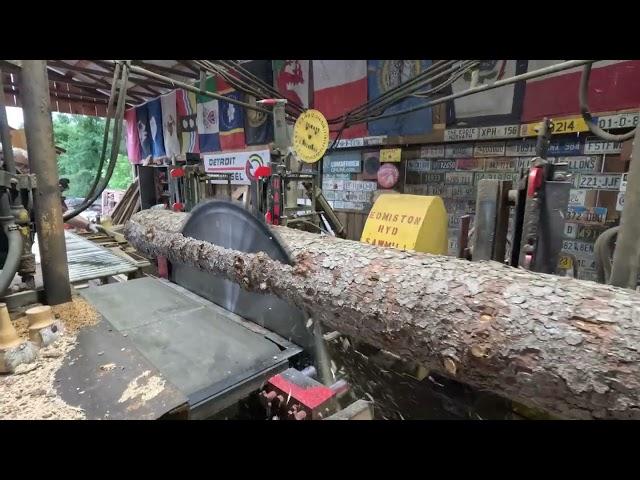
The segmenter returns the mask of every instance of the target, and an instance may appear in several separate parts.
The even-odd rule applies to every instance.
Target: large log
[[[296,262],[294,267],[272,260],[262,253],[247,254],[184,237],[179,233],[188,214],[147,210],[135,214],[125,227],[125,235],[132,245],[149,256],[165,256],[172,262],[187,264],[237,282],[245,289],[272,294],[312,313],[315,318],[331,328],[472,385],[564,418],[583,419],[640,418],[640,296],[633,291],[555,276],[533,273],[492,262],[469,262],[448,257],[401,251],[279,227],[272,228],[289,248]]]

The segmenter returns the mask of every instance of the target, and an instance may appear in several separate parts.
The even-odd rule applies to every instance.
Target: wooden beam
[[[91,75],[103,77],[106,79],[103,81],[107,81],[106,78],[111,78],[113,74],[113,69],[107,71],[103,71],[89,68],[81,67],[71,64],[66,63],[62,61],[56,60],[49,60],[48,64],[59,67],[85,74],[89,77]]]
[[[104,98],[93,97],[86,95],[82,95],[75,93],[69,93],[63,92],[59,90],[54,90],[50,89],[50,96],[56,98],[64,100],[70,100],[85,101],[89,100],[93,103],[107,104],[108,100]],[[5,93],[13,94],[17,95],[21,95],[21,90],[19,89],[11,90],[7,87],[4,88]]]
[[[178,63],[188,68],[195,73],[199,75],[201,70],[197,67],[193,65],[191,60],[177,60]]]
[[[177,75],[188,78],[197,79],[199,78],[199,74],[193,72],[189,72],[173,68],[160,66],[153,64],[148,63],[144,61],[138,60],[134,60],[132,63],[152,71],[163,74],[168,74]]]

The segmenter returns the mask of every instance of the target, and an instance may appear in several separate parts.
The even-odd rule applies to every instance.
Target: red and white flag
[[[350,110],[367,102],[367,60],[313,60],[314,108],[322,112],[327,119],[338,118]],[[355,138],[367,136],[367,125],[363,123],[343,130],[340,138]],[[330,137],[335,138],[337,131],[333,131]],[[338,130],[340,126],[332,126],[332,130]]]
[[[640,107],[640,61],[636,60],[622,61],[618,60],[597,62],[593,64],[589,83],[588,102],[591,113],[599,113],[636,108]],[[540,120],[545,116],[556,117],[580,114],[578,96],[580,80],[583,67],[574,68],[527,81],[522,114],[522,122],[530,122]],[[563,62],[565,60],[529,60],[528,68],[529,72]]]

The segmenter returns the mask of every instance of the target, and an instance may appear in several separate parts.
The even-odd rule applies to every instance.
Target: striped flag
[[[200,153],[197,128],[196,101],[196,94],[180,89],[176,90],[178,126],[179,137],[181,141],[181,154],[192,153]]]
[[[219,101],[203,95],[197,95],[197,125],[201,153],[220,151],[219,120]],[[205,90],[212,92],[217,92],[216,77],[209,77],[206,81]]]
[[[640,69],[640,60],[609,60],[593,63],[589,84],[588,102],[591,113],[615,111],[636,108],[640,105]],[[526,81],[522,118],[523,123],[539,120],[545,116],[556,117],[571,115],[576,115],[580,113],[578,95],[582,66]],[[532,71],[559,63],[565,60],[529,60],[528,71]]]
[[[180,143],[178,134],[176,96],[176,91],[174,90],[160,97],[162,110],[162,118],[163,134],[165,150],[167,157],[173,157],[180,154]]]
[[[126,124],[127,154],[130,163],[135,164],[139,164],[141,159],[140,150],[140,141],[138,133],[136,118],[136,111],[134,107],[125,111],[124,117]]]
[[[313,60],[314,95],[314,108],[320,111],[328,119],[339,117],[348,111],[366,102],[367,98],[367,60]],[[367,136],[367,125],[363,123],[346,129],[342,131],[341,138],[355,138]],[[332,132],[330,137],[335,138],[337,132]]]
[[[162,121],[162,112],[160,98],[157,98],[148,102],[147,105],[149,117],[149,128],[151,140],[152,153],[154,158],[161,158],[166,156],[164,144]]]
[[[237,149],[243,149],[245,145],[244,120],[244,108],[240,106],[224,101],[219,101],[220,125],[220,146],[222,150]],[[238,100],[242,100],[242,94],[229,85],[223,80],[218,77],[217,82],[218,93],[226,97]]]

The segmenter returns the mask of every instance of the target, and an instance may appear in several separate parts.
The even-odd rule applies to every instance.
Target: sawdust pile
[[[93,307],[81,298],[75,296],[71,302],[52,307],[55,316],[60,319],[65,326],[64,334],[56,343],[40,350],[38,358],[34,363],[20,365],[14,374],[0,376],[0,419],[14,419],[34,420],[41,419],[66,419],[73,420],[86,418],[83,410],[69,405],[57,395],[55,385],[55,374],[61,366],[65,357],[74,348],[77,332],[82,328],[97,323],[99,315]],[[28,321],[24,314],[13,321],[19,336],[28,340]]]
[[[54,315],[64,323],[65,329],[68,333],[77,333],[77,331],[84,327],[96,324],[100,316],[93,306],[80,297],[76,296],[69,302],[51,307]]]
[[[20,365],[14,374],[0,376],[0,419],[15,420],[63,419],[76,420],[86,418],[82,409],[70,406],[57,395],[55,389],[55,374],[62,364],[64,357],[73,347],[75,343],[75,335],[66,334],[55,344],[40,350],[38,359],[34,363]]]

